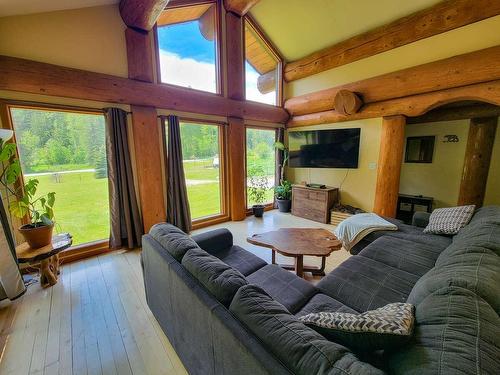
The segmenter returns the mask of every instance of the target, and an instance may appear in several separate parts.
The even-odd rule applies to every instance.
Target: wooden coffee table
[[[276,265],[276,252],[285,256],[293,257],[295,261],[294,266],[280,265],[286,269],[293,269],[299,277],[303,277],[303,272],[310,272],[314,275],[319,275],[324,276],[326,258],[334,251],[341,249],[342,243],[329,231],[325,229],[311,228],[282,228],[278,230],[254,235],[247,238],[247,241],[252,244],[272,249],[272,263]],[[303,256],[317,256],[322,258],[321,267],[308,266],[304,267],[303,260]]]
[[[72,238],[70,234],[66,233],[53,236],[51,244],[41,248],[33,249],[25,242],[16,247],[16,252],[19,263],[40,263],[40,285],[45,288],[46,287],[55,285],[58,281],[59,267],[59,253],[72,245]]]

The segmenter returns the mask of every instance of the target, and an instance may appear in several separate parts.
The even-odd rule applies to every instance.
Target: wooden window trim
[[[100,109],[71,106],[23,101],[9,100],[1,100],[0,105],[5,108],[7,122],[2,126],[14,131],[11,112],[11,108],[33,109],[33,110],[66,112],[83,114],[104,115],[104,111]],[[109,240],[103,239],[72,246],[61,253],[61,260],[65,262],[70,262],[75,260],[82,259],[96,255],[101,254],[110,250],[109,245]],[[22,185],[24,185],[24,173],[21,173],[20,180]],[[22,224],[27,224],[27,218],[21,220]],[[17,147],[16,149],[17,158],[19,158]],[[14,135],[14,142],[16,142],[15,133]]]
[[[227,124],[220,121],[208,120],[186,117],[179,116],[179,123],[187,123],[197,125],[212,125],[218,127],[219,143],[219,148],[220,178],[219,182],[221,195],[221,211],[220,213],[203,217],[192,220],[192,229],[198,229],[230,220],[229,207],[230,206],[229,199],[228,171],[227,152]],[[165,159],[169,157],[166,149],[167,145],[166,139],[164,139],[163,144]],[[162,126],[165,127],[167,121],[167,116],[160,116],[162,121]]]
[[[222,9],[221,2],[216,0],[187,0],[185,1],[173,1],[169,2],[165,10],[177,8],[195,6],[205,4],[215,4],[216,8],[215,15],[215,55],[216,85],[216,93],[210,93],[222,97],[224,96],[224,86],[225,82],[222,70],[222,21],[221,23],[222,15]],[[156,83],[162,85],[169,85],[183,88],[195,91],[206,92],[206,91],[176,85],[164,82],[161,79],[161,71],[158,36],[158,27],[156,23],[154,24],[153,31],[154,48],[156,71]]]
[[[274,130],[275,134],[275,138],[276,140],[278,129],[279,128],[274,128],[252,125],[245,125],[245,203],[247,210],[247,216],[252,214],[252,208],[248,207],[247,186],[248,175],[247,174],[247,149],[246,134],[247,134],[246,130],[249,129],[265,130],[270,131]],[[264,204],[265,208],[265,211],[268,211],[274,208],[274,202],[270,203],[268,203]],[[276,180],[275,183],[276,185]]]
[[[278,74],[277,81],[278,82],[276,90],[276,106],[283,107],[284,103],[284,79],[283,81],[284,73],[284,60],[281,54],[278,49],[270,40],[267,36],[262,30],[255,19],[248,13],[244,16],[244,20],[249,26],[258,36],[263,42],[267,49],[273,56],[278,62],[277,69]],[[246,48],[244,45],[244,52]]]

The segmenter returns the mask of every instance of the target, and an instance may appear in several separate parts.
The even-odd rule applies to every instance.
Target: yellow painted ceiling
[[[261,0],[251,9],[251,14],[264,31],[281,52],[286,61],[292,61],[356,35],[385,24],[440,2],[440,0]]]

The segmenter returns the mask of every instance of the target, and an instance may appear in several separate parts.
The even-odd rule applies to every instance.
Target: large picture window
[[[215,2],[208,2],[196,5],[170,8],[163,11],[157,22],[157,34],[159,61],[159,70],[161,82],[215,93],[219,92],[217,61],[217,6]]]
[[[247,182],[247,206],[250,207],[255,204],[268,204],[272,203],[274,198],[275,174],[275,153],[274,144],[276,140],[276,131],[273,129],[268,129],[246,128],[246,160]],[[264,198],[262,202],[255,201],[255,194],[252,194],[252,188],[262,189],[264,194]]]
[[[263,36],[252,22],[247,17],[245,20],[245,75],[246,99],[267,104],[278,105],[280,74],[280,60],[277,55],[266,42]]]
[[[224,171],[223,148],[223,129],[222,125],[209,123],[185,121],[180,120],[180,130],[183,159],[183,165],[190,208],[191,217],[193,221],[197,221],[224,214],[224,196],[223,175]]]
[[[39,180],[38,193],[42,195],[51,192],[56,192],[56,201],[54,209],[57,232],[69,232],[73,237],[73,244],[80,244],[109,238],[110,229],[107,166],[105,143],[105,123],[103,114],[91,113],[81,113],[20,107],[11,107],[10,111],[24,179],[35,178]]]

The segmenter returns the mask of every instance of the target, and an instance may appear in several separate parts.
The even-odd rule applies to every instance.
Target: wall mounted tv
[[[314,131],[290,131],[288,134],[289,158],[289,166],[297,168],[357,168],[358,166],[360,135],[360,128],[351,128],[347,129],[318,130]]]

